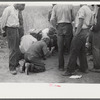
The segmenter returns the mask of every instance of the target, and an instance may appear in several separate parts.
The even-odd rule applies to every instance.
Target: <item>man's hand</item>
[[[93,29],[93,25],[90,29],[91,32]]]
[[[3,37],[6,37],[6,32],[2,29],[1,28],[1,33]]]

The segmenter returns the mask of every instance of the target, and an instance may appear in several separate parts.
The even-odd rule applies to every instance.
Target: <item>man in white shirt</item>
[[[88,68],[87,60],[86,56],[85,47],[86,39],[89,34],[89,29],[90,29],[92,25],[92,21],[93,13],[91,9],[92,7],[87,5],[83,5],[79,10],[76,17],[75,23],[76,31],[75,31],[73,39],[71,45],[71,49],[70,56],[66,71],[65,72],[63,75],[65,76],[69,76],[70,75],[75,74],[75,71],[77,68],[82,72],[86,73]],[[80,66],[77,66],[77,58],[79,58],[79,62]]]
[[[29,33],[28,35],[24,35],[21,39],[20,46],[19,46],[21,53],[25,54],[32,44],[38,40],[31,35]]]
[[[9,51],[9,69],[11,73],[11,74],[15,75],[17,74],[16,69],[17,65],[18,67],[19,57],[19,29],[20,25],[18,15],[20,9],[20,7],[21,9],[23,4],[13,4],[15,5],[8,6],[8,7],[4,9],[2,16],[1,23],[1,30],[3,34],[5,32],[7,36]]]

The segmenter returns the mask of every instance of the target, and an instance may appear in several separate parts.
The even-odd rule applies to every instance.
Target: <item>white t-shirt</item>
[[[19,45],[20,50],[24,55],[25,51],[26,53],[27,51],[32,44],[33,43],[37,41],[38,40],[31,35],[25,35],[21,38],[20,47]]]
[[[93,13],[90,8],[86,5],[85,5],[81,7],[78,12],[76,16],[75,23],[75,27],[77,27],[79,23],[79,18],[85,19],[84,20],[82,28],[83,29],[89,28],[89,26],[92,26],[93,22],[92,23],[93,19]]]

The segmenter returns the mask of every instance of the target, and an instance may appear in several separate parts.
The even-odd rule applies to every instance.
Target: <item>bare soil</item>
[[[79,72],[77,73],[80,75],[82,75],[82,78],[78,79],[71,79],[67,76],[62,76],[63,71],[59,71],[58,68],[58,57],[57,59],[58,54],[57,53],[46,60],[44,61],[46,65],[46,71],[41,73],[30,73],[30,75],[26,75],[25,73],[20,73],[17,68],[17,72],[18,71],[17,75],[11,75],[9,71],[8,62],[9,56],[8,58],[9,54],[9,51],[7,47],[4,47],[0,49],[0,82],[19,82],[17,83],[21,82],[30,83],[28,82],[33,83],[100,83],[100,73],[98,73],[90,72],[86,74]],[[90,70],[93,66],[93,62],[91,61],[90,60],[91,56],[88,56],[88,62],[89,68]],[[68,59],[68,55],[65,55],[65,66],[67,65]]]

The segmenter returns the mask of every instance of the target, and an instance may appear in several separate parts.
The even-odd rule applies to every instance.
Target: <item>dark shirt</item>
[[[27,54],[31,55],[32,57],[41,58],[44,56],[45,56],[49,53],[49,49],[48,51],[46,43],[42,40],[40,41],[38,41],[32,44],[29,49],[28,48]]]

